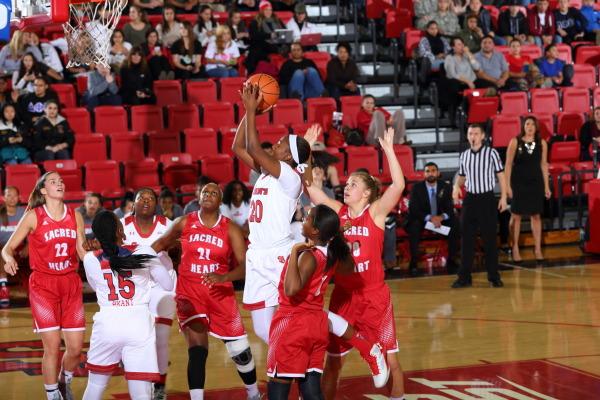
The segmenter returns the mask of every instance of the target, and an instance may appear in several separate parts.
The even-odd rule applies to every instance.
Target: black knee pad
[[[302,395],[303,400],[323,400],[323,395],[321,389],[321,373],[317,372],[310,372],[305,375],[305,378],[299,379],[299,388]]]
[[[271,400],[288,400],[288,398],[291,387],[292,380],[290,378],[288,383],[278,381],[270,380],[267,385],[268,399]],[[287,381],[289,379],[284,379]]]
[[[204,389],[206,372],[206,362],[208,354],[208,349],[202,346],[195,346],[188,349],[188,371],[187,369],[188,377],[188,385],[190,390],[195,389]]]

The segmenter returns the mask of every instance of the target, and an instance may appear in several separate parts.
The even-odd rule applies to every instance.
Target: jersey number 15
[[[109,290],[108,301],[115,301],[119,300],[119,296],[124,299],[128,300],[134,297],[135,293],[135,283],[127,278],[130,278],[132,275],[132,271],[123,271],[123,275],[119,274],[115,275],[112,273],[104,273],[103,276],[108,286]],[[115,285],[114,278],[118,278],[118,294]]]

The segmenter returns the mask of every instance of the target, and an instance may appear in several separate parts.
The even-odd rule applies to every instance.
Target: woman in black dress
[[[512,199],[511,206],[513,234],[512,257],[514,262],[520,262],[519,241],[521,219],[523,215],[530,215],[532,233],[534,238],[536,260],[541,261],[543,257],[541,246],[541,236],[542,232],[541,217],[544,206],[544,198],[549,199],[551,195],[549,184],[547,157],[548,147],[546,142],[541,138],[538,120],[534,117],[527,117],[524,122],[520,134],[511,140],[507,149],[506,168],[506,173],[508,184],[508,196]]]

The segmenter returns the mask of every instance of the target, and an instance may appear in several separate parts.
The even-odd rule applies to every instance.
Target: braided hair
[[[140,269],[148,267],[148,262],[156,257],[145,254],[134,255],[125,249],[118,246],[117,241],[117,232],[119,221],[113,212],[104,210],[99,212],[95,217],[92,223],[92,230],[96,238],[99,242],[103,251],[104,256],[108,258],[110,267],[113,272],[123,275],[126,270]]]

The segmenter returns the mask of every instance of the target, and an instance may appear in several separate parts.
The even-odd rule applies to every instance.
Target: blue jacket
[[[600,29],[600,12],[595,10],[594,7],[586,6],[585,5],[581,7],[580,11],[583,15],[587,21],[586,32],[592,32]]]

